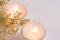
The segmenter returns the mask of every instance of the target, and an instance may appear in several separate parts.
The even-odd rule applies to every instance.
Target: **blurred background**
[[[44,38],[42,39],[45,40],[60,40],[60,30],[59,32],[60,28],[60,0],[10,0],[16,2],[20,2],[25,5],[26,9],[27,9],[27,13],[26,18],[31,19],[29,20],[34,20],[38,21],[42,24],[43,24],[46,30],[46,33]],[[25,38],[21,37],[20,36],[20,31],[18,31],[18,33],[14,36],[8,39],[13,40],[23,40]]]

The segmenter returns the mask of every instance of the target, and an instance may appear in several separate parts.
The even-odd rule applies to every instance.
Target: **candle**
[[[38,22],[32,21],[34,22],[29,22],[25,24],[25,27],[24,25],[22,32],[23,30],[23,35],[26,39],[31,40],[39,40],[43,38],[45,33],[45,31],[42,25]]]
[[[25,17],[26,13],[26,9],[23,4],[19,3],[12,2],[5,5],[7,6],[4,7],[4,11],[9,15],[9,18],[14,19],[14,15],[16,17],[17,15],[19,19],[20,18],[21,19]],[[19,14],[20,12],[20,15]],[[18,15],[19,15],[19,16],[18,16]]]

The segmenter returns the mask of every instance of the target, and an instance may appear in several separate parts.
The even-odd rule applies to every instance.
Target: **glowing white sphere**
[[[21,13],[18,18],[24,18],[26,14],[26,9],[24,5],[20,3],[12,2],[8,3],[7,3],[4,8],[4,10],[9,16],[9,17],[13,19],[15,14],[15,16],[17,16],[19,12],[20,13]],[[19,11],[18,12],[18,13],[15,12]]]
[[[39,40],[43,38],[45,34],[45,32],[44,28],[39,22],[33,21],[31,23],[31,21],[27,23],[26,23],[24,27],[23,28],[22,33],[23,31],[23,35],[26,39],[31,40]]]

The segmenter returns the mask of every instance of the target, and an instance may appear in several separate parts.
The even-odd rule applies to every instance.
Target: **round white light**
[[[12,19],[17,16],[17,17],[21,19],[25,17],[26,13],[26,9],[24,5],[20,3],[11,2],[7,4],[6,4],[4,8],[4,11],[8,14],[11,19]]]
[[[26,23],[24,27],[23,28],[22,33],[23,31],[23,35],[26,39],[31,40],[39,40],[43,38],[45,34],[45,31],[43,27],[39,22],[33,21],[31,23],[31,21],[27,23]]]

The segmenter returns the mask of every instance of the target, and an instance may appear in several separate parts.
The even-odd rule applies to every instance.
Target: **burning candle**
[[[45,31],[41,24],[38,22],[32,21],[34,22],[29,22],[24,26],[22,32],[23,30],[23,35],[26,39],[31,40],[40,40],[44,37]]]
[[[21,19],[25,17],[26,14],[26,9],[23,4],[20,3],[11,2],[11,3],[6,4],[6,6],[4,7],[5,12],[9,15],[10,18],[13,19],[14,17],[18,16],[18,18],[20,18]],[[19,15],[20,14],[20,15]],[[18,15],[19,15],[19,16]]]

